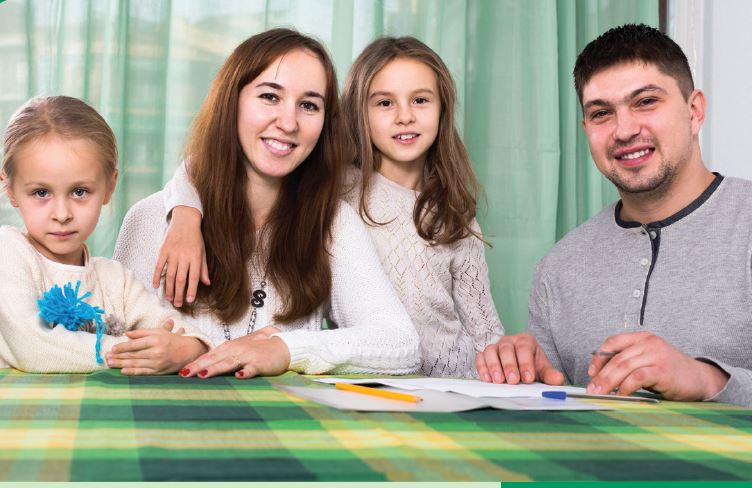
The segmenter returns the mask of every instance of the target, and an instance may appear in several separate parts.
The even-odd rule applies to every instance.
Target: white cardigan
[[[330,299],[311,315],[290,323],[274,323],[272,317],[280,306],[279,296],[272,283],[267,284],[265,305],[258,309],[255,330],[272,325],[282,330],[278,335],[288,347],[291,355],[290,370],[308,374],[331,373],[339,374],[348,373],[406,374],[417,371],[420,364],[419,340],[413,324],[385,274],[367,230],[353,209],[342,201],[332,228],[331,256],[332,286]],[[180,204],[202,208],[194,189],[184,187],[178,195],[173,191],[159,192],[137,203],[130,209],[123,222],[113,257],[132,270],[140,280],[149,286],[167,225],[166,210]],[[221,322],[210,313],[205,312],[186,318],[217,344],[225,340]],[[250,306],[245,316],[229,326],[231,337],[236,338],[246,334],[251,310]],[[257,289],[259,272],[251,269],[252,288]],[[338,327],[332,330],[321,330],[323,318]],[[165,198],[171,199],[166,206]]]

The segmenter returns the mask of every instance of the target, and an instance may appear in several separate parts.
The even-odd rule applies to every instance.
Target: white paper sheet
[[[413,390],[411,394],[421,397],[423,401],[414,403],[377,397],[365,394],[328,388],[323,388],[284,386],[279,386],[279,388],[286,392],[336,408],[344,410],[383,412],[387,411],[398,412],[443,412],[447,413],[473,410],[483,408],[493,408],[503,410],[529,410],[546,411],[581,410],[609,410],[606,406],[592,404],[574,399],[558,400],[539,397],[535,398],[489,398],[479,399],[455,393],[432,390]],[[395,388],[385,388],[389,390],[399,390]]]
[[[406,390],[424,389],[437,391],[458,393],[476,398],[488,397],[493,398],[539,398],[544,391],[563,391],[568,393],[585,394],[585,389],[581,387],[565,386],[554,386],[541,383],[511,385],[507,384],[496,384],[473,380],[438,378],[382,378],[360,379],[330,378],[322,378],[315,381],[330,384],[340,383],[361,384],[380,384]]]

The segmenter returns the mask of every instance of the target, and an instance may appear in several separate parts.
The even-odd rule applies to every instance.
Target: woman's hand
[[[281,374],[288,370],[290,362],[290,353],[285,343],[278,337],[267,337],[272,332],[265,329],[274,329],[267,327],[249,335],[226,342],[187,365],[180,371],[180,375],[185,377],[196,376],[206,378],[234,371],[236,378],[249,378],[255,376],[272,376]]]
[[[158,288],[162,274],[165,274],[165,298],[176,307],[182,306],[184,294],[186,302],[191,303],[195,300],[199,281],[208,286],[210,283],[203,239],[201,232],[201,213],[192,207],[178,206],[173,209],[169,227],[165,235],[153,276],[153,288]]]
[[[183,328],[172,333],[174,325],[170,319],[160,327],[153,329],[139,329],[126,332],[126,336],[132,340],[115,345],[106,356],[108,367],[121,368],[124,375],[146,375],[167,374],[176,372],[184,365],[207,351],[206,345],[194,337],[185,337]]]

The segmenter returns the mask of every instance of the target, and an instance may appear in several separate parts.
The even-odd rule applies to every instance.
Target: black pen
[[[590,355],[595,356],[606,357],[610,358],[614,357],[617,353],[616,352],[608,351],[603,351],[597,350],[595,351],[591,351]]]

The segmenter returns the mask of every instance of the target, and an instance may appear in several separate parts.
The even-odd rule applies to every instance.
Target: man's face
[[[696,90],[685,100],[675,79],[661,72],[655,65],[638,62],[626,62],[603,70],[595,74],[583,88],[583,127],[587,136],[591,154],[599,170],[623,193],[644,193],[661,194],[666,191],[675,177],[688,167],[694,158],[699,158],[697,138],[704,116],[705,102],[703,93]]]

